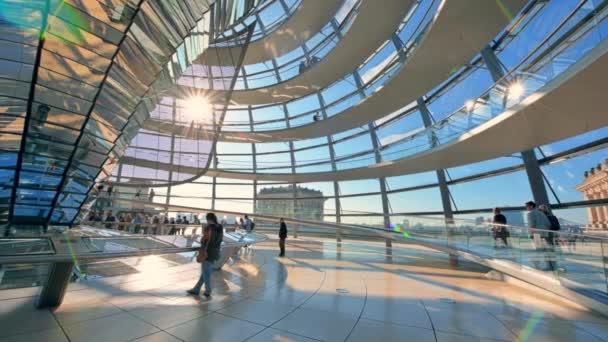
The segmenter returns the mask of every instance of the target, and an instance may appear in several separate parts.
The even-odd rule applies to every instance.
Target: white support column
[[[588,207],[587,208],[589,220],[589,226],[593,227],[594,229],[596,226],[597,220],[597,216],[596,207],[590,207],[592,206]],[[593,200],[594,196],[592,195],[591,190],[586,190],[584,194],[584,199],[587,200]]]

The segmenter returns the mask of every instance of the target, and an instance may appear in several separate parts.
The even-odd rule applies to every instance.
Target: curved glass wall
[[[37,227],[71,224],[82,207],[93,185],[106,179],[162,94],[174,85],[177,78],[209,44],[211,28],[211,2],[201,1],[180,3],[150,0],[136,2],[124,0],[102,3],[93,0],[74,2],[30,1],[1,2],[0,41],[0,101],[4,110],[0,113],[3,122],[0,134],[4,137],[0,155],[3,178],[0,222]]]
[[[422,0],[416,2],[392,36],[383,44],[365,61],[354,71],[320,91],[295,100],[284,103],[249,107],[230,106],[226,114],[226,118],[222,127],[222,131],[262,131],[282,129],[310,124],[315,116],[330,117],[339,114],[343,114],[349,109],[379,91],[385,83],[407,63],[407,58],[414,53],[424,35],[428,30],[436,13],[442,1],[436,0]],[[207,85],[194,79],[189,82],[180,84],[184,86],[208,89]],[[276,74],[277,68],[274,64],[272,79],[279,80],[281,76]],[[251,120],[246,112],[250,110],[259,113]],[[249,122],[253,122],[253,127],[249,126]],[[243,84],[248,82],[244,79]]]
[[[467,67],[426,95],[425,101],[434,122],[430,128],[426,128],[416,103],[363,127],[321,138],[290,142],[256,143],[218,142],[216,155],[210,160],[212,168],[254,173],[286,173],[327,172],[379,163],[391,159],[393,155],[403,157],[419,148],[430,149],[432,138],[442,144],[494,115],[499,114],[560,74],[605,39],[605,10],[602,2],[582,1],[576,4],[553,2],[540,2],[521,20],[516,32],[506,34],[491,47],[501,62],[506,75],[496,83],[482,57],[476,57]],[[369,225],[408,224],[409,215],[445,215],[441,187],[435,171],[423,173],[363,180],[307,183],[293,183],[231,179],[203,176],[188,183],[155,188],[154,202],[205,208],[270,214],[282,216]],[[608,154],[607,127],[534,149],[544,177],[549,200],[560,220],[581,226],[593,225],[591,211],[597,216],[608,200],[592,197],[579,189],[592,168],[595,175],[608,167],[604,165]],[[517,154],[444,170],[451,209],[456,217],[485,220],[494,206],[504,207],[511,225],[524,225],[523,203],[533,197],[522,157]],[[264,117],[254,107],[242,111],[242,127],[252,129],[256,117]],[[301,107],[322,105],[326,98],[316,94],[301,100]],[[273,115],[279,116],[296,109],[286,102]],[[511,84],[519,83],[523,91],[514,98]],[[116,195],[132,198],[132,193]]]
[[[605,12],[600,8],[580,6],[567,10],[558,20],[553,20],[553,27],[540,34],[534,24],[544,17],[538,13],[550,13],[552,7],[536,11],[525,21],[518,35],[530,35],[534,47],[526,47],[528,53],[509,73],[496,83],[481,58],[477,59],[448,83],[429,93],[426,103],[436,124],[425,129],[420,111],[414,103],[401,112],[393,114],[375,122],[370,135],[370,126],[355,129],[330,136],[332,153],[328,139],[324,138],[293,142],[293,149],[289,143],[255,143],[256,157],[255,169],[249,148],[245,149],[248,144],[220,142],[217,159],[217,167],[222,170],[252,173],[300,173],[332,171],[332,166],[339,170],[370,166],[381,161],[398,160],[429,149],[436,145],[452,141],[464,133],[510,108],[544,85],[550,82],[605,38],[603,17]],[[254,121],[265,116],[284,116],[281,111],[267,109],[263,111],[253,108],[244,112],[246,118]],[[324,101],[326,97],[310,96],[300,101],[302,107],[315,107]],[[498,56],[508,51],[515,42],[511,38],[494,47]],[[292,171],[292,151],[297,167]],[[592,16],[586,16],[596,10],[601,10]],[[284,109],[290,111],[289,102]]]
[[[297,218],[379,226],[384,226],[384,218],[388,216],[393,224],[401,224],[411,215],[443,215],[439,186],[435,171],[402,176],[352,181],[304,183],[290,183],[237,180],[215,177],[201,177],[186,184],[155,188],[154,202],[218,210],[237,211]],[[481,216],[484,221],[489,218],[493,207],[501,207],[507,213],[512,225],[524,225],[523,203],[533,198],[522,161],[519,156],[514,155],[449,169],[447,182],[455,215],[459,218],[477,219]],[[546,177],[551,203],[563,223],[577,224],[582,227],[590,224],[587,213],[589,208],[582,193],[577,188],[585,179],[585,173],[599,164],[608,171],[608,166],[603,166],[608,155],[608,129],[604,128],[535,149],[539,157],[541,168]],[[134,191],[115,195],[120,198],[133,199]],[[388,204],[388,213],[383,212],[383,200]],[[383,183],[385,188],[385,197],[381,189]]]
[[[191,125],[188,133],[182,135],[170,134],[162,136],[141,128],[130,142],[122,158],[119,166],[112,171],[116,181],[133,187],[189,181],[208,169],[215,146],[215,138],[200,130],[195,122],[203,121],[214,127],[215,132],[221,126],[240,65],[247,47],[246,41],[241,47],[230,50],[230,60],[235,61],[235,65],[216,66],[196,64],[184,60],[183,68],[175,82],[179,83],[183,75],[196,76],[200,82],[214,83],[216,88],[223,87],[225,95],[210,101],[206,93],[194,93],[185,98],[170,96],[171,90],[158,93],[160,100],[150,111],[149,119],[166,120],[173,126]],[[178,49],[177,60],[180,60],[179,53],[183,50]],[[168,171],[163,165],[172,165]]]

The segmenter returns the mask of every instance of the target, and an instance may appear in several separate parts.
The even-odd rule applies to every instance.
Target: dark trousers
[[[494,240],[500,240],[498,239],[502,240],[505,246],[508,246],[508,242],[507,237],[506,235],[495,235],[494,238]]]
[[[283,237],[279,239],[280,255],[283,256],[285,255],[285,242],[286,238]]]

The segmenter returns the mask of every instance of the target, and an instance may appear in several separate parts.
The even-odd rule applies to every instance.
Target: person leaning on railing
[[[551,246],[555,246],[555,240],[557,233],[553,233],[561,230],[561,226],[557,217],[551,213],[548,206],[542,203],[539,207],[539,211],[543,213],[547,218],[549,220],[551,232],[548,232],[546,238],[547,243]]]
[[[494,215],[492,220],[493,226],[492,224],[492,229],[494,240],[494,247],[498,247],[497,240],[500,239],[503,241],[505,247],[508,247],[508,242],[509,232],[506,226],[507,224],[507,220],[505,216],[501,212],[499,208],[494,208],[493,211]]]
[[[547,216],[536,208],[536,202],[530,201],[526,203],[528,227],[533,239],[536,250],[540,252],[545,252],[545,260],[547,264],[547,270],[554,270],[555,266],[555,262],[551,260],[552,256],[548,254],[553,246],[549,242],[549,237],[548,233],[551,228],[551,224]],[[540,269],[540,264],[536,257],[535,257],[533,261],[535,268]]]

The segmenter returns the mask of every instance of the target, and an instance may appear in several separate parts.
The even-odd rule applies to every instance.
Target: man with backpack
[[[245,215],[245,231],[246,229],[247,233],[251,233],[255,227],[255,223],[247,216],[249,215]]]
[[[213,213],[208,213],[206,216],[207,225],[204,227],[203,236],[201,240],[201,247],[198,253],[197,262],[201,263],[201,274],[199,279],[194,288],[187,290],[187,293],[193,295],[199,295],[202,286],[205,285],[205,289],[204,296],[208,298],[211,294],[211,282],[212,266],[220,257],[221,244],[223,239],[223,226],[218,223],[216,215]]]

